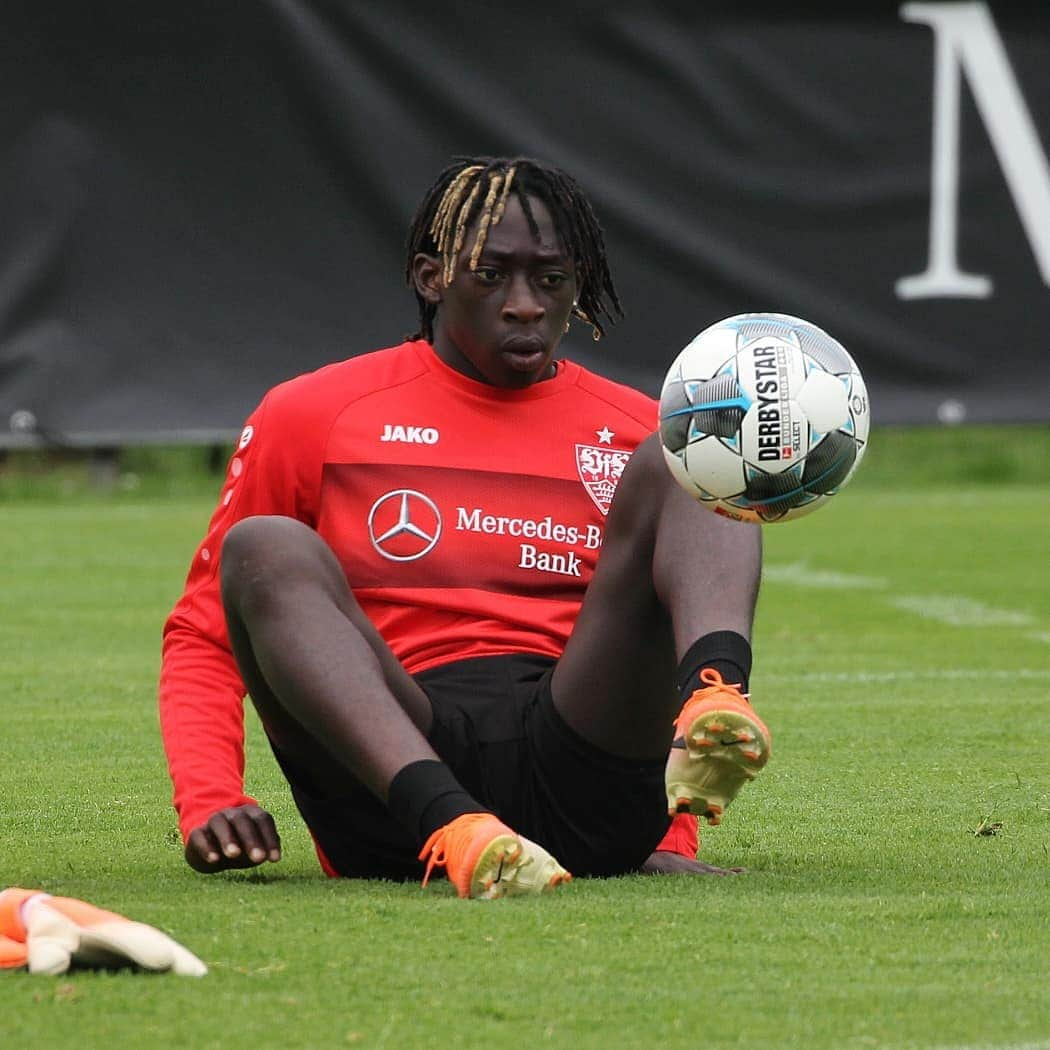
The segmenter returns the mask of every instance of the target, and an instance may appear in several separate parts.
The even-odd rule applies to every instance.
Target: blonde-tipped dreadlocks
[[[468,222],[483,181],[471,178],[484,170],[482,165],[472,165],[461,170],[444,192],[428,230],[443,260],[443,279],[446,286],[453,278],[456,259],[462,246]],[[470,268],[474,270],[484,246],[489,226],[500,223],[515,171],[512,165],[506,172],[493,171],[488,174],[488,190],[481,208],[479,226],[469,261]]]
[[[413,259],[420,252],[441,257],[443,283],[451,283],[468,228],[478,222],[468,264],[473,271],[483,250],[489,229],[501,221],[511,192],[518,198],[533,236],[540,235],[528,198],[542,200],[552,215],[556,231],[575,263],[579,296],[572,312],[591,327],[596,341],[604,334],[603,317],[613,322],[622,316],[622,309],[609,272],[601,229],[588,199],[571,175],[522,157],[516,158],[460,158],[442,172],[419,206],[409,236],[405,277],[413,287]],[[417,293],[421,330],[413,337],[433,340],[433,323],[437,308]]]

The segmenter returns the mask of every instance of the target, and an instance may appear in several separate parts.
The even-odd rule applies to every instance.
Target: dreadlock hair
[[[612,324],[624,315],[608,266],[602,231],[589,200],[577,182],[567,173],[529,158],[457,157],[438,177],[418,207],[407,239],[406,280],[414,288],[413,261],[418,252],[441,257],[443,282],[449,285],[468,230],[476,220],[478,225],[468,264],[473,271],[481,254],[490,228],[500,222],[511,193],[518,199],[533,236],[540,235],[528,198],[540,199],[550,211],[558,235],[572,259],[576,270],[578,297],[572,313],[590,326],[596,342],[605,332],[603,319]],[[432,340],[437,306],[428,302],[416,291],[421,330],[412,338]]]

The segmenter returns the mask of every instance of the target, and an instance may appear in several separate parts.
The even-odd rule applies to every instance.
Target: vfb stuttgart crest
[[[619,480],[632,452],[606,447],[575,444],[576,464],[580,478],[591,498],[603,515],[607,515]]]

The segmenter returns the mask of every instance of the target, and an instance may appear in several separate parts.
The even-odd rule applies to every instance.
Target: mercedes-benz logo
[[[399,489],[384,494],[373,504],[368,517],[369,535],[374,549],[385,558],[396,561],[411,561],[422,557],[432,550],[441,535],[441,515],[435,503],[420,492],[408,489]]]

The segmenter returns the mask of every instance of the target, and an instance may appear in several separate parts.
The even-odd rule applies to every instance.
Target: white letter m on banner
[[[957,259],[960,70],[966,74],[980,116],[998,160],[1044,283],[1050,288],[1050,166],[994,23],[985,2],[907,3],[899,9],[903,21],[930,25],[935,34],[935,61],[933,103],[933,136],[928,266],[924,272],[897,280],[896,293],[902,299],[938,297],[983,298],[992,295],[991,277],[959,271]]]

